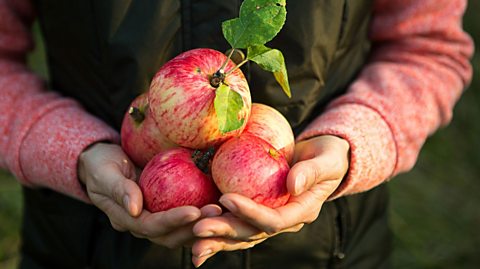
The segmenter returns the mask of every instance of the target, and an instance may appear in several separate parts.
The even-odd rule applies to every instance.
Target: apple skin
[[[267,142],[255,136],[243,134],[241,136],[232,138],[220,146],[213,159],[212,164],[212,175],[215,183],[222,193],[237,193],[250,198],[256,202],[272,208],[274,208],[284,205],[288,200],[290,196],[286,187],[286,180],[289,169],[288,163],[282,154],[277,151]]]
[[[121,147],[137,167],[143,168],[151,158],[152,159],[157,153],[177,146],[159,131],[157,126],[150,114],[148,110],[148,102],[146,94],[141,94],[132,101],[129,111],[126,112],[121,127]],[[144,118],[142,119],[136,119],[130,112],[132,107],[137,108]]]
[[[260,138],[268,142],[276,149],[283,154],[289,164],[291,164],[293,159],[295,143],[293,131],[287,119],[277,110],[267,105],[258,103],[253,103],[249,120],[246,127],[243,132],[243,134],[249,134]]]
[[[196,166],[192,158],[193,151],[185,148],[175,148],[157,154],[145,167],[140,176],[139,185],[143,194],[145,208],[151,212],[155,212],[164,211],[176,207],[189,205],[199,207],[212,203],[218,202],[220,193],[213,181],[211,176],[204,173]]]
[[[215,94],[216,88],[210,85],[210,78],[222,65],[226,59],[225,55],[213,49],[200,48],[187,51],[174,58],[163,65],[153,78],[150,86],[148,98],[152,115],[163,133],[172,141],[181,146],[196,149],[204,149],[217,146],[231,137],[239,135],[243,130],[250,114],[251,104],[251,97],[247,81],[239,68],[225,78],[225,83],[242,96],[244,107],[238,115],[240,119],[244,119],[244,123],[241,128],[224,134],[220,132],[214,105]],[[236,65],[230,60],[225,68],[226,73]]]

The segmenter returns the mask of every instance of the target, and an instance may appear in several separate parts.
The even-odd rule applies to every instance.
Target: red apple
[[[272,107],[258,103],[253,103],[250,117],[244,130],[243,134],[250,134],[258,137],[268,142],[276,149],[283,154],[287,161],[287,162],[291,164],[293,158],[295,141],[292,129],[289,123],[281,113]]]
[[[290,196],[286,187],[286,178],[289,171],[289,166],[284,156],[264,140],[252,135],[242,134],[241,136],[232,138],[220,146],[213,159],[212,164],[212,174],[214,181],[219,189],[223,193],[236,193],[241,194],[252,199],[256,202],[272,208],[275,208],[285,204],[288,200]]]
[[[143,94],[134,99],[129,109],[126,113],[123,120],[121,128],[121,144],[123,149],[129,157],[138,167],[143,168],[149,160],[153,158],[159,152],[170,148],[177,147],[174,143],[170,141],[159,131],[157,126],[153,119],[150,115],[148,109],[147,94]]]
[[[203,149],[215,146],[233,136],[240,135],[249,117],[251,105],[251,99],[248,84],[241,70],[237,69],[225,77],[224,82],[234,91],[240,94],[243,100],[243,108],[238,114],[238,119],[244,119],[244,124],[239,129],[226,133],[221,133],[218,126],[218,120],[214,106],[214,101],[216,94],[216,87],[211,85],[211,78],[221,67],[226,60],[225,55],[215,50],[202,48],[188,51],[181,54],[164,64],[154,77],[150,86],[148,98],[152,115],[164,134],[172,141],[177,144],[188,148]],[[236,66],[230,59],[225,68],[227,72]]]
[[[193,151],[185,148],[175,148],[157,154],[145,167],[141,174],[139,181],[139,185],[142,191],[144,198],[144,202],[146,209],[152,212],[164,211],[176,207],[190,205],[200,207],[210,203],[217,203],[220,194],[211,177],[200,170],[196,165],[192,158]]]

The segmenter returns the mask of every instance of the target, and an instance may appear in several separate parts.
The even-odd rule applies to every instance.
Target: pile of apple
[[[152,80],[148,91],[135,99],[125,115],[121,131],[122,148],[136,165],[143,169],[138,182],[144,196],[145,208],[152,212],[163,211],[177,206],[190,205],[199,207],[211,203],[216,203],[221,193],[238,193],[248,197],[259,203],[274,208],[285,204],[289,198],[286,186],[286,179],[293,156],[294,146],[294,136],[288,121],[276,110],[268,106],[251,102],[249,86],[241,70],[224,54],[212,49],[193,49],[177,56],[161,67]],[[232,70],[227,75],[223,70]],[[217,112],[222,109],[222,116]]]

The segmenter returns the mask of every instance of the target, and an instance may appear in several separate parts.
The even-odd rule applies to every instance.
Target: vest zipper
[[[340,198],[334,201],[337,209],[337,215],[334,221],[335,238],[333,256],[333,268],[338,269],[343,268],[343,261],[346,257],[345,250],[347,240],[348,226],[348,207],[347,202],[344,198]]]

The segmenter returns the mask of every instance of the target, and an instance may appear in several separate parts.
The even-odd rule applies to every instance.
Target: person
[[[24,203],[20,268],[190,268],[192,264],[208,268],[388,268],[391,251],[391,236],[387,222],[388,194],[384,182],[413,167],[422,145],[429,135],[451,120],[453,107],[473,75],[469,61],[473,51],[472,40],[460,27],[467,0],[288,1],[286,25],[270,45],[284,53],[291,82],[292,98],[283,97],[272,77],[254,65],[247,65],[244,71],[250,83],[253,101],[272,105],[286,116],[296,134],[295,160],[287,179],[287,187],[292,197],[286,205],[275,209],[266,208],[238,194],[224,194],[219,201],[224,208],[214,204],[199,208],[187,206],[153,214],[143,209],[141,192],[135,182],[136,170],[119,145],[119,130],[123,114],[134,97],[147,90],[151,78],[161,65],[183,51],[197,47],[208,47],[223,51],[229,48],[221,35],[220,22],[238,16],[239,1],[60,1],[0,0],[0,156],[0,167],[10,170],[23,185]],[[25,63],[26,54],[33,46],[30,28],[35,18],[39,20],[46,48],[50,76],[48,84],[29,70]]]

